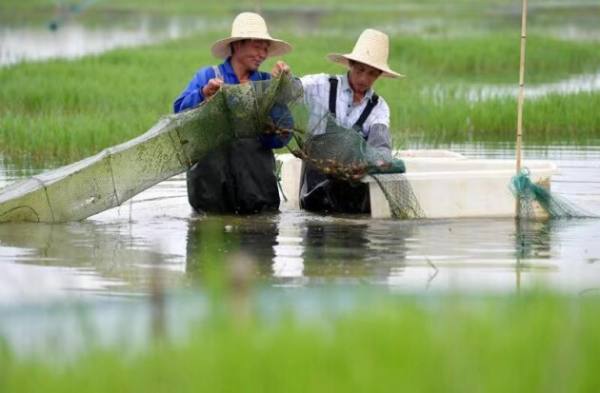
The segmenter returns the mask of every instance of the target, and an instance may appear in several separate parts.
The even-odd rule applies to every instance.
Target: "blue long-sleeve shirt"
[[[175,113],[198,106],[205,98],[202,92],[202,88],[207,84],[209,80],[216,77],[215,71],[211,65],[200,69],[195,75],[186,88],[174,102],[173,107]],[[291,127],[293,123],[290,113],[287,107],[279,105],[275,105],[272,109],[270,114],[272,119],[285,128]],[[233,69],[230,58],[227,58],[224,62],[218,65],[222,77],[225,84],[240,84],[239,80]],[[269,148],[279,148],[284,146],[291,140],[291,135],[286,138],[274,135],[264,135],[259,137],[264,147]],[[253,71],[250,75],[249,80],[254,81],[267,80],[271,78],[269,73],[258,71]]]

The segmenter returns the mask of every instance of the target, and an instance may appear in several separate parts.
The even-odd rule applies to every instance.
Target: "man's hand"
[[[223,79],[219,78],[213,78],[208,81],[208,82],[202,89],[202,94],[204,95],[205,99],[207,99],[214,95],[220,88],[224,83]]]
[[[392,167],[392,163],[390,161],[378,160],[376,162],[376,166],[381,170],[386,170],[391,168]]]
[[[282,61],[277,61],[273,68],[271,72],[271,77],[275,78],[283,74],[289,74],[291,71],[290,67],[284,62]]]

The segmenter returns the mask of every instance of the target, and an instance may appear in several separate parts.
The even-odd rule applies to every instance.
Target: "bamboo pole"
[[[518,176],[521,170],[522,142],[523,104],[524,106],[524,84],[525,62],[526,34],[527,6],[527,0],[522,0],[522,9],[520,49],[519,89],[518,99],[517,120],[516,151],[516,175]],[[515,215],[517,219],[520,217],[521,203],[521,199],[517,194],[515,209]]]
[[[520,59],[519,82],[518,108],[517,119],[516,151],[516,172],[519,173],[521,169],[521,159],[522,131],[523,115],[524,93],[524,84],[525,62],[526,34],[527,4],[527,0],[523,0],[522,3],[521,37],[520,44]]]
[[[519,89],[518,100],[517,126],[516,145],[516,175],[519,175],[521,168],[521,160],[522,128],[524,96],[524,83],[525,61],[526,35],[527,5],[527,0],[522,0],[522,9],[520,49]],[[521,269],[520,258],[517,256],[516,275],[516,285],[517,293],[520,293],[521,287]],[[517,195],[515,209],[516,217],[519,221],[521,206],[521,198]],[[520,223],[517,223],[519,234],[520,232]]]

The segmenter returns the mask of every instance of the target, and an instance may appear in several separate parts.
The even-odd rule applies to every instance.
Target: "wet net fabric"
[[[410,219],[425,218],[426,216],[424,211],[421,207],[409,181],[404,174],[397,174],[393,182],[382,182],[377,175],[371,175],[382,191],[388,203],[392,217],[400,219]]]
[[[512,180],[510,187],[517,201],[517,218],[522,219],[533,219],[537,217],[536,208],[538,205],[549,218],[597,218],[598,216],[584,210],[563,198],[551,192],[542,185],[531,182],[530,173],[528,169],[524,167]]]
[[[292,128],[293,121],[287,105],[301,94],[287,76],[269,81],[262,81],[239,85],[226,85],[212,98],[198,107],[175,115],[166,116],[144,134],[123,144],[106,149],[95,155],[69,165],[40,174],[8,186],[0,191],[0,222],[16,221],[57,222],[80,220],[121,204],[135,195],[157,183],[185,171],[210,151],[235,139],[282,132],[281,127]]]
[[[377,184],[381,189],[388,202],[393,218],[421,218],[425,216],[412,189],[409,181],[401,174],[405,173],[406,169],[403,161],[390,155],[387,151],[378,149],[368,144],[360,130],[343,126],[330,114],[326,108],[308,108],[297,101],[293,108],[296,129],[293,134],[295,143],[290,147],[290,151],[297,157],[301,158],[308,166],[331,178],[343,180],[349,182],[358,182],[366,176],[373,176]],[[382,181],[377,177],[383,174],[396,174],[393,181]]]

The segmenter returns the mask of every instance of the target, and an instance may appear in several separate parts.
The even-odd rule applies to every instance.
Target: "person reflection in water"
[[[368,245],[369,241],[366,237],[368,225],[363,223],[358,225],[336,222],[319,222],[307,222],[302,245],[304,246],[303,256],[306,275],[313,277],[320,277],[331,276],[338,278],[350,276],[359,277],[364,274],[365,264],[369,252]]]
[[[278,229],[278,223],[275,215],[261,215],[241,219],[235,216],[221,217],[210,217],[200,220],[189,221],[187,239],[186,272],[193,276],[198,274],[198,279],[203,280],[209,264],[222,263],[228,264],[232,258],[237,257],[243,258],[250,265],[254,264],[252,268],[257,270],[252,273],[262,277],[269,277],[272,272],[272,262],[275,256],[274,247],[277,243]]]

